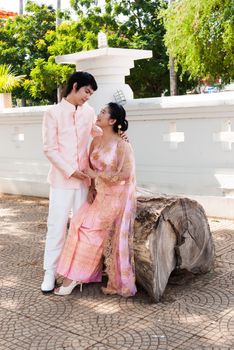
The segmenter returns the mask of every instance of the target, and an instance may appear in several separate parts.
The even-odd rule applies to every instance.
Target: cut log
[[[171,272],[176,269],[185,269],[193,273],[204,273],[210,271],[213,265],[214,259],[214,246],[212,237],[206,215],[202,206],[196,201],[186,198],[174,196],[157,195],[142,189],[138,189],[137,212],[134,228],[134,250],[137,282],[144,287],[155,303],[159,301],[166,287]]]

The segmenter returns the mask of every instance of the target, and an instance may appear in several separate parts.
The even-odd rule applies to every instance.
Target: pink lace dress
[[[87,201],[72,219],[66,241],[58,263],[57,272],[61,275],[77,281],[85,283],[92,282],[100,282],[102,277],[103,260],[105,260],[106,271],[108,276],[108,282],[107,287],[102,290],[109,294],[119,294],[123,296],[130,296],[136,294],[133,252],[133,226],[136,206],[134,157],[130,144],[122,140],[115,140],[104,149],[100,144],[94,148],[90,156],[90,161],[94,170],[99,174],[95,180],[95,185],[97,192],[96,198],[91,206]]]

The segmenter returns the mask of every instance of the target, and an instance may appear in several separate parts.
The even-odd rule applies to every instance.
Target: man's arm
[[[58,150],[57,135],[57,122],[55,117],[48,111],[47,111],[44,116],[43,121],[43,126],[42,130],[43,136],[43,150],[45,155],[48,159],[57,169],[61,171],[66,178],[71,178],[72,174],[76,172],[76,169],[75,169],[66,162],[61,155]]]
[[[98,136],[102,136],[103,132],[101,128],[96,125],[96,123],[97,117],[95,113],[93,111],[93,120],[91,132],[91,135],[93,138]]]

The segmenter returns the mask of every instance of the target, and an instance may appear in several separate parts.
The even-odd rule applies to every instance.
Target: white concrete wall
[[[49,168],[49,164],[43,154],[42,149],[42,136],[41,129],[43,113],[48,107],[41,106],[39,107],[29,107],[6,109],[0,112],[0,192],[16,194],[22,194],[38,196],[48,196],[48,186],[46,182],[47,173]]]
[[[130,124],[129,131],[129,136],[135,150],[137,170],[138,185],[149,188],[161,193],[170,193],[190,196],[201,202],[209,215],[234,218],[234,92],[218,93],[219,94],[183,96],[129,100],[125,106]],[[44,111],[47,107],[25,107],[27,108],[9,109],[3,110],[0,115],[0,192],[18,193],[42,196],[48,195],[48,186],[46,182],[48,163],[42,152],[41,135],[41,124]]]
[[[171,193],[189,196],[196,199],[203,204],[209,215],[234,218],[234,92],[217,94],[170,97],[143,99],[129,101],[126,107],[130,126],[129,134],[135,150],[136,157],[138,185],[146,187],[161,193]],[[177,140],[181,142],[172,142]],[[221,142],[225,140],[230,142]]]

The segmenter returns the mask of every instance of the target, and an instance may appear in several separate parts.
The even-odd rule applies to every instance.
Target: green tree
[[[234,77],[234,4],[233,0],[205,0],[201,1],[195,0],[181,0],[173,2],[170,7],[162,13],[166,30],[165,39],[165,43],[168,49],[175,59],[177,64],[182,67],[182,74],[188,71],[191,78],[206,78],[212,80],[221,78],[223,83],[230,82]]]
[[[39,6],[31,1],[28,1],[25,8],[26,13],[7,20],[0,20],[0,64],[8,63],[14,67],[14,72],[18,75],[24,75],[27,77],[22,87],[17,88],[14,92],[15,97],[30,100],[34,99],[36,104],[42,97],[47,102],[54,102],[49,97],[50,94],[45,93],[43,97],[41,92],[38,96],[35,92],[35,88],[31,89],[33,84],[32,79],[34,78],[30,75],[36,64],[41,59],[47,61],[51,55],[48,52],[48,46],[50,43],[46,38],[46,34],[50,31],[55,32],[55,21],[56,17],[55,10],[50,6],[43,5]],[[64,67],[60,66],[61,72],[62,78],[64,74]]]
[[[57,88],[60,84],[63,88],[68,77],[75,69],[67,65],[62,66],[55,63],[54,58],[52,57],[47,61],[41,57],[35,61],[35,66],[32,70],[30,74],[30,79],[25,80],[24,85],[25,90],[29,91],[32,98],[37,101],[41,104],[53,103],[57,101]]]
[[[119,25],[118,35],[124,34],[128,39],[130,44],[130,48],[144,49],[153,50],[153,58],[151,59],[136,61],[135,66],[131,74],[127,79],[127,81],[135,92],[135,97],[146,97],[159,96],[163,93],[169,94],[169,79],[168,58],[163,40],[164,32],[164,28],[157,18],[160,2],[157,0],[146,0],[130,1],[124,0],[115,2],[115,15],[119,13],[125,16],[125,20]]]

